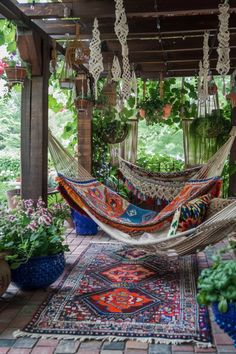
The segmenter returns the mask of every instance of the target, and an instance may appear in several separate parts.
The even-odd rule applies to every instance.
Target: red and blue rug
[[[71,269],[66,274],[57,289],[50,294],[48,298],[40,307],[30,322],[18,335],[37,337],[43,336],[48,337],[68,338],[99,339],[107,338],[117,340],[121,340],[129,338],[138,339],[149,342],[174,343],[195,342],[208,346],[211,341],[208,313],[206,307],[199,307],[196,302],[196,288],[197,266],[195,256],[182,257],[177,260],[151,255],[143,251],[117,244],[94,243],[89,245],[87,249],[81,254]]]

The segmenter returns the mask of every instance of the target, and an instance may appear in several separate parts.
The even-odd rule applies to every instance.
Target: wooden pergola
[[[63,44],[67,38],[75,38],[76,24],[80,24],[81,38],[88,47],[92,34],[92,28],[94,17],[98,17],[102,43],[102,49],[106,73],[115,53],[121,58],[121,48],[114,31],[115,11],[114,0],[71,0],[53,1],[49,3],[20,4],[13,0],[0,0],[0,13],[2,17],[14,21],[18,28],[18,46],[22,59],[30,63],[32,68],[32,79],[25,82],[22,94],[22,132],[21,136],[22,184],[22,197],[37,199],[40,195],[46,200],[47,190],[48,110],[48,92],[49,64],[53,40],[57,41],[57,48],[62,54],[66,53]],[[167,0],[124,0],[124,5],[126,10],[129,28],[128,44],[129,48],[129,58],[140,78],[159,79],[160,75],[164,77],[193,76],[198,73],[199,62],[202,58],[203,35],[206,30],[210,32],[210,68],[213,74],[217,74],[215,70],[217,60],[218,6],[221,1],[213,0]],[[91,170],[91,108],[87,113],[79,112],[79,129],[83,130],[84,134],[79,141],[80,152],[84,158],[84,166]],[[236,0],[230,0],[230,50],[231,71],[236,67]],[[231,177],[230,195],[236,195],[236,177]],[[236,144],[231,151],[231,160],[236,161]],[[233,108],[232,124],[236,126],[236,110]],[[79,66],[77,72],[87,72],[86,66]]]

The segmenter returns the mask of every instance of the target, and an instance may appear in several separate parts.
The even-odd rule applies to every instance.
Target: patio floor
[[[14,339],[13,334],[14,331],[25,326],[29,321],[40,303],[44,300],[49,291],[42,291],[26,292],[19,290],[11,284],[6,292],[2,297],[0,303],[0,354],[30,354],[71,354],[75,353],[82,354],[176,354],[208,353],[231,354],[236,353],[236,348],[234,348],[232,340],[212,321],[212,328],[215,348],[206,349],[200,349],[191,345],[177,345],[149,344],[132,341],[110,343],[106,341],[95,341],[82,342],[70,340],[58,340],[23,338]],[[91,241],[96,242],[109,241],[109,237],[100,232],[97,236],[87,236],[85,237],[77,236],[73,230],[69,229],[66,238],[71,250],[67,254],[67,263],[72,263]],[[198,256],[200,269],[206,267],[210,264],[208,259],[213,250],[211,247],[206,253],[199,253]],[[53,286],[57,286],[58,280]],[[229,254],[228,257],[234,257]]]

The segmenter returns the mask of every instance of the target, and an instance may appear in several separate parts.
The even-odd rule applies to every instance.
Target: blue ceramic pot
[[[223,313],[218,310],[218,303],[213,303],[212,307],[215,318],[216,321],[220,328],[223,330],[235,341],[234,344],[236,347],[236,303],[229,303],[228,306],[228,311],[224,313]]]
[[[57,253],[59,254],[37,257],[32,257],[27,263],[20,265],[20,267],[11,271],[12,282],[20,288],[24,290],[42,289],[47,287],[57,280],[59,276],[63,273],[65,266],[65,260],[64,253]]]
[[[77,234],[82,235],[96,235],[98,231],[98,226],[91,218],[81,214],[76,211],[72,209],[71,212],[72,219],[73,219],[76,231]]]

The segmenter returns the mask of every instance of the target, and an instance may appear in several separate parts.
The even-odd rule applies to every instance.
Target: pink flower
[[[38,226],[36,221],[34,221],[30,223],[27,227],[29,230],[34,231],[37,229],[37,225]]]

